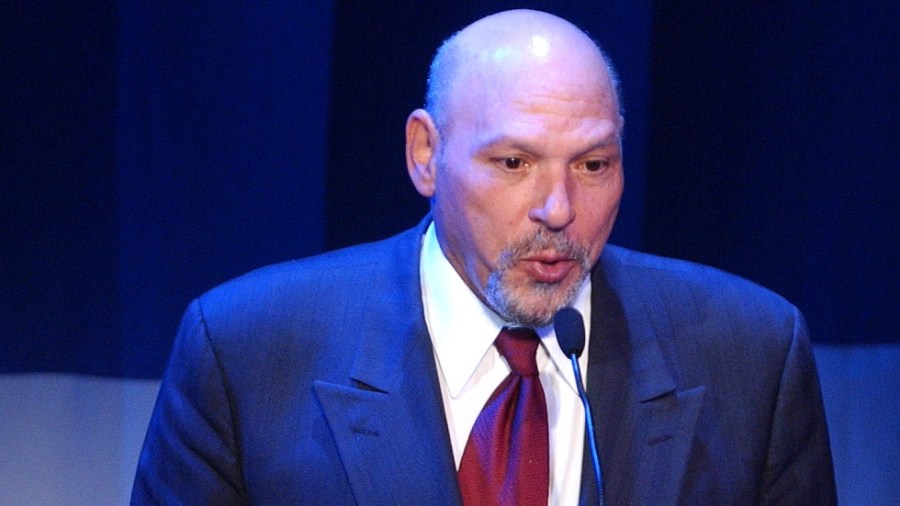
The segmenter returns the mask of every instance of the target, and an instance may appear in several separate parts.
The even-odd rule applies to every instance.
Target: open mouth
[[[533,280],[542,283],[558,283],[563,281],[573,269],[577,266],[577,262],[572,258],[555,255],[534,255],[518,261],[520,266]]]

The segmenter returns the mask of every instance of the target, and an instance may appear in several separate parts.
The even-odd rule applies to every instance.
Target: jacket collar
[[[422,236],[431,218],[427,216],[417,227],[378,245],[380,267],[370,270],[377,273],[379,279],[361,278],[360,282],[378,288],[367,291],[366,285],[352,288],[361,291],[360,306],[352,311],[359,316],[359,332],[364,336],[356,352],[348,384],[316,382],[314,388],[340,454],[357,504],[363,505],[392,504],[461,504],[455,467],[432,349],[425,322],[421,300],[418,264]]]
[[[610,504],[676,504],[694,435],[696,422],[704,394],[704,387],[681,391],[661,347],[662,340],[671,340],[673,329],[664,316],[662,295],[645,273],[628,265],[629,251],[608,245],[593,273],[592,314],[588,377],[588,394],[593,410],[606,495]],[[585,451],[582,477],[582,504],[597,504],[596,489],[589,452]]]

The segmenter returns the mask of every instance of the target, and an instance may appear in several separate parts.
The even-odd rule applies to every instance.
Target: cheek
[[[576,214],[577,218],[582,218],[578,226],[578,239],[590,244],[592,251],[598,252],[609,236],[617,215],[621,192],[613,190],[602,194],[592,199]]]
[[[514,233],[522,217],[527,217],[527,211],[519,213],[518,194],[483,171],[471,170],[465,175],[447,183],[451,184],[452,212],[458,215],[457,221],[465,222],[470,234],[483,243],[500,242],[508,235]]]
[[[494,264],[505,246],[508,237],[514,230],[512,223],[504,213],[502,209],[498,209],[497,203],[489,194],[486,198],[472,199],[469,203],[469,207],[460,210],[461,213],[465,213],[472,255],[480,257],[480,263]]]
[[[453,179],[447,178],[439,188],[433,209],[435,219],[441,224],[450,249],[450,255],[456,258],[458,263],[465,264],[467,269],[477,268],[479,264],[489,263],[495,260],[498,252],[497,244],[504,236],[504,228],[496,223],[496,203],[489,188],[470,179]]]

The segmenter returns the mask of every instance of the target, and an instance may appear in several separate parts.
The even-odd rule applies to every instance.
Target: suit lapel
[[[358,326],[362,334],[348,384],[316,382],[314,388],[339,452],[357,503],[361,505],[396,504],[460,504],[454,463],[431,345],[422,311],[418,270],[419,243],[427,220],[413,233],[408,233],[395,243],[398,247],[392,252],[385,279],[381,279],[377,296],[364,297],[363,319]]]
[[[694,437],[696,421],[702,403],[704,386],[681,392],[678,388],[660,346],[660,339],[668,339],[671,331],[667,321],[659,316],[661,305],[645,279],[622,267],[620,250],[608,246],[592,279],[592,310],[588,378],[588,393],[593,408],[606,496],[610,504],[645,504],[664,505],[677,503],[682,479]],[[582,474],[582,504],[597,504],[596,487],[591,470],[590,456],[586,454]]]
[[[427,368],[433,368],[430,350],[417,349],[405,359],[394,363],[399,368],[408,372],[390,392],[372,388],[367,383],[357,380],[359,386],[353,387],[317,382],[314,387],[338,449],[357,503],[361,505],[428,504],[459,504],[455,468],[449,442],[440,394]]]

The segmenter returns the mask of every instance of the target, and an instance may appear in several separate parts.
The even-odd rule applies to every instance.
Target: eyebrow
[[[532,152],[533,150],[528,143],[524,143],[505,136],[496,136],[498,137],[491,138],[477,146],[476,152],[481,152],[494,149],[503,148],[508,148],[515,151]]]
[[[494,149],[505,148],[526,153],[533,153],[537,151],[531,143],[514,139],[504,135],[499,135],[488,139],[484,142],[478,145],[475,152],[482,152]],[[618,144],[621,138],[618,130],[608,136],[582,150],[580,156],[601,149]]]

